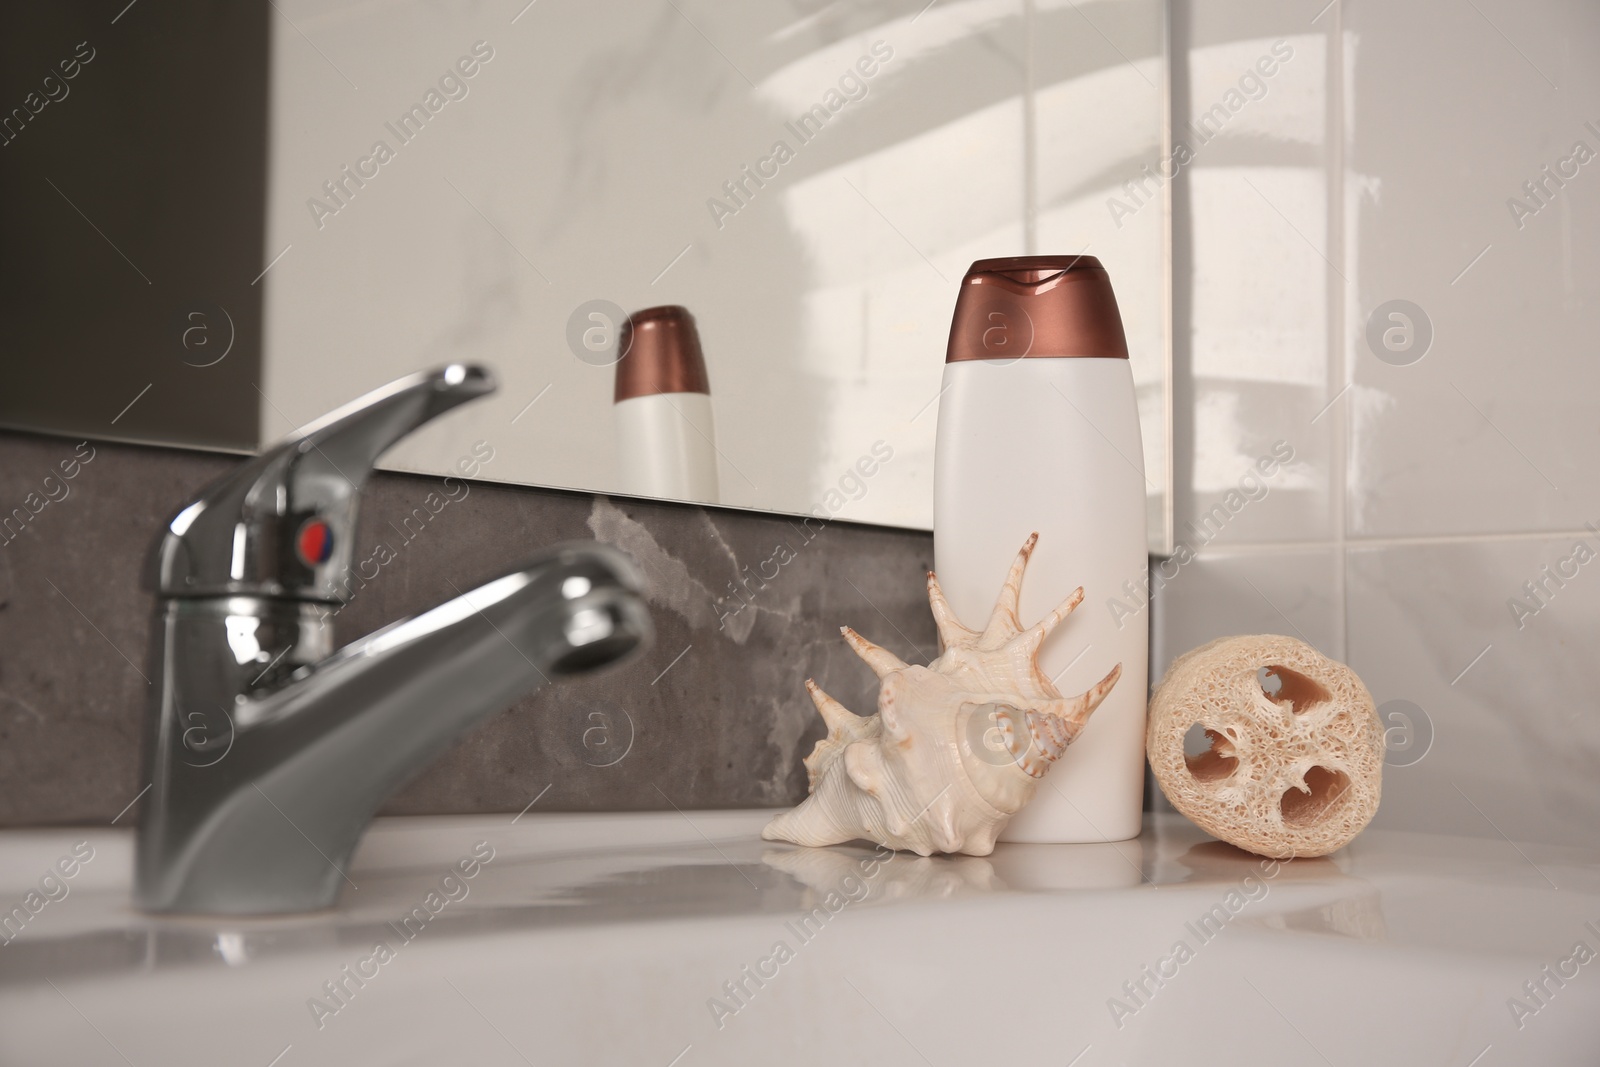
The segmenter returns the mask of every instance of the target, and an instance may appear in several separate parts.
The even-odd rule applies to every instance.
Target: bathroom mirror
[[[468,2],[279,0],[269,5],[209,5],[205,21],[140,10],[58,14],[7,46],[8,67],[41,74],[85,38],[98,53],[6,151],[42,147],[6,184],[48,211],[48,224],[25,224],[7,207],[8,260],[42,257],[108,314],[87,316],[5,295],[5,314],[35,323],[23,333],[58,356],[0,402],[7,426],[250,450],[401,374],[449,361],[483,362],[500,377],[498,394],[409,438],[384,458],[390,469],[447,474],[483,440],[493,448],[481,476],[508,482],[622,493],[614,399],[617,318],[642,308],[680,304],[693,312],[709,383],[716,490],[687,493],[724,505],[918,528],[931,527],[933,446],[945,345],[958,284],[970,261],[993,256],[1088,252],[1108,267],[1124,316],[1143,425],[1153,548],[1167,540],[1168,426],[1167,202],[1160,176],[1166,130],[1165,6],[1158,0],[941,0],[859,4],[642,0]],[[169,137],[172,153],[161,175],[62,166],[97,129],[126,137],[130,120]],[[147,78],[180,36],[200,53],[200,92],[132,117],[120,79]],[[206,49],[207,34],[229,36],[227,55]],[[72,262],[50,243],[69,230]]]

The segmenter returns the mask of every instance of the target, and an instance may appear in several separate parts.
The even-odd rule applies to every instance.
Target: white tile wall
[[[1216,635],[1253,631],[1296,634],[1359,671],[1396,733],[1378,825],[1530,840],[1600,843],[1600,666],[1600,529],[1600,427],[1600,65],[1600,6],[1555,0],[1404,4],[1315,0],[1307,3],[1175,4],[1173,19],[1178,125],[1202,115],[1255,56],[1280,39],[1295,49],[1261,96],[1241,106],[1174,183],[1179,431],[1175,438],[1177,536],[1199,551],[1155,600],[1153,669]],[[1291,442],[1296,457],[1264,496],[1216,511],[1249,463],[1276,440]],[[1566,174],[1535,202],[1522,187],[1548,165]],[[1400,751],[1406,721],[1415,726],[1410,754]]]
[[[1382,712],[1393,701],[1409,701],[1431,723],[1432,749],[1414,765],[1387,767],[1379,825],[1549,842],[1600,842],[1600,715],[1596,715],[1595,637],[1600,631],[1600,551],[1588,565],[1569,564],[1575,578],[1548,582],[1539,606],[1522,594],[1523,582],[1542,580],[1541,569],[1573,556],[1576,537],[1519,538],[1349,548],[1346,594],[1349,613],[1350,662],[1362,674]],[[1530,612],[1513,612],[1507,603],[1514,597],[1528,602]],[[1600,538],[1588,536],[1590,550],[1600,549]]]
[[[1351,108],[1348,141],[1346,258],[1351,267],[1347,317],[1351,426],[1350,531],[1365,536],[1490,534],[1573,529],[1600,513],[1600,420],[1595,417],[1600,365],[1593,357],[1600,332],[1600,158],[1576,170],[1535,214],[1514,219],[1511,199],[1538,206],[1521,188],[1571,156],[1578,141],[1600,154],[1600,9],[1591,3],[1477,1],[1461,5],[1352,5],[1345,10]],[[1377,360],[1365,344],[1365,322],[1375,309],[1398,297],[1420,305],[1432,325],[1433,344],[1421,361],[1395,368]]]
[[[1328,38],[1314,6],[1254,3],[1180,6],[1174,10],[1174,141],[1194,150],[1174,185],[1175,360],[1182,375],[1176,470],[1176,538],[1192,547],[1273,541],[1328,542],[1336,525],[1335,420],[1320,414],[1330,385],[1329,260]],[[1198,530],[1185,524],[1208,512],[1280,441],[1292,451],[1294,461],[1267,482],[1268,495]]]

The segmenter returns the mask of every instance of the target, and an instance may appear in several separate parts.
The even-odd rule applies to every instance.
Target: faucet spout
[[[377,631],[316,662],[291,666],[281,684],[229,699],[227,671],[182,669],[214,635],[249,631],[289,637],[290,656],[317,653],[318,612],[308,606],[247,598],[170,602],[165,621],[169,682],[154,750],[154,787],[146,803],[138,865],[138,904],[150,911],[249,914],[307,911],[331,906],[348,881],[349,860],[367,824],[384,799],[471,727],[547,681],[619,659],[649,640],[651,629],[632,562],[604,545],[570,545],[552,550],[528,565],[416,616]]]

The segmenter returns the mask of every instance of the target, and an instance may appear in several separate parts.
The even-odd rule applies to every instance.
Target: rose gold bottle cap
[[[670,393],[710,393],[708,377],[694,318],[683,306],[669,305],[634,312],[623,326],[618,339],[618,351],[623,354],[617,365],[614,402],[640,397]]]
[[[963,280],[954,313],[947,351],[947,362],[970,360],[1005,360],[1026,357],[1094,357],[1127,359],[1128,355],[1121,317],[1107,272],[1095,257],[1070,255],[1001,258],[974,261]]]

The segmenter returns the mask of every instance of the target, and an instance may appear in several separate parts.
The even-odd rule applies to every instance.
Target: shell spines
[[[807,689],[829,731],[805,760],[811,793],[801,805],[769,822],[762,837],[808,845],[824,845],[862,838],[927,855],[936,851],[988,855],[1004,823],[1031,798],[1038,782],[1061,757],[1120,678],[1120,663],[1087,692],[1065,699],[1039,669],[1036,657],[1043,642],[1084,600],[1081,586],[1032,627],[1022,628],[1018,614],[1022,580],[1039,535],[1031,535],[1016,555],[983,631],[965,626],[953,611],[935,574],[927,572],[927,598],[940,637],[941,654],[926,667],[912,667],[847,626],[840,629],[847,643],[881,680],[877,715],[857,716],[808,678]],[[1003,750],[974,743],[973,729],[983,730],[986,722],[999,729]],[[973,705],[993,705],[974,726]]]

